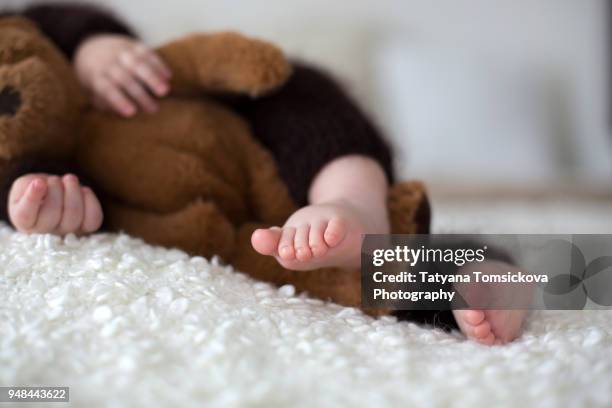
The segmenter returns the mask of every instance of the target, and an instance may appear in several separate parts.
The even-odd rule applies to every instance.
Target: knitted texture
[[[94,6],[83,4],[59,4],[57,5],[36,5],[23,10],[22,15],[36,22],[40,30],[53,41],[56,45],[69,59],[73,57],[79,45],[86,39],[94,35],[103,33],[112,34],[120,34],[134,36],[132,29],[108,11]]]
[[[275,93],[257,100],[241,104],[238,109],[251,125],[255,136],[271,151],[277,162],[281,176],[287,185],[292,196],[298,205],[306,205],[309,185],[321,168],[332,160],[345,155],[358,154],[373,158],[381,164],[390,182],[394,180],[390,148],[374,125],[350,98],[337,82],[322,71],[300,63],[294,63],[294,72],[287,84]]]

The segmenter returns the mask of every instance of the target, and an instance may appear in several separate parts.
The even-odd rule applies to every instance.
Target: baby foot
[[[474,310],[453,310],[454,317],[461,331],[469,338],[485,345],[493,345],[496,339],[495,336],[491,330],[491,324],[486,320],[484,311]]]
[[[515,285],[507,284],[469,283],[471,284],[456,284],[455,288],[467,302],[468,305],[481,305],[483,310],[452,310],[461,331],[469,338],[486,345],[499,344],[504,344],[512,341],[520,335],[523,323],[533,296],[533,287],[522,284]],[[473,270],[479,270],[486,274],[499,274],[508,271],[519,272],[516,266],[496,261],[486,261],[478,265],[468,264],[461,268],[458,273],[462,274],[469,273]],[[509,306],[508,310],[485,309],[482,305]]]
[[[362,236],[365,232],[365,223],[357,210],[347,203],[340,202],[312,205],[300,209],[291,216],[282,228],[277,227],[256,230],[253,234],[251,240],[254,249],[264,255],[274,256],[283,267],[294,270],[310,270],[330,266],[349,268],[359,267]]]
[[[458,324],[462,332],[469,338],[485,345],[501,344],[505,344],[512,341],[517,338],[520,334],[523,322],[527,314],[527,310],[454,310],[453,313]]]

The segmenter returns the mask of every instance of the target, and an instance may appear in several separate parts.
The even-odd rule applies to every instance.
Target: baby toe
[[[485,321],[484,322],[478,325],[473,328],[473,335],[477,338],[482,339],[487,337],[491,332],[491,327],[489,323]]]
[[[277,250],[280,258],[287,261],[295,259],[294,238],[297,230],[293,227],[284,227],[282,231]]]
[[[312,258],[312,254],[309,245],[309,239],[310,225],[303,225],[297,228],[294,240],[294,246],[296,254],[296,258],[301,261],[306,261]]]
[[[282,230],[276,226],[272,228],[264,229],[258,229],[254,231],[251,237],[251,242],[254,249],[261,254],[266,255],[270,255],[275,254],[278,246],[281,235]]]
[[[474,326],[480,324],[485,318],[485,313],[479,310],[468,310],[463,313],[463,319],[469,324]]]
[[[484,345],[494,345],[495,339],[496,341],[495,335],[491,332],[484,338],[478,339],[478,342]]]
[[[330,247],[334,247],[341,243],[346,236],[347,230],[346,224],[344,220],[338,217],[335,217],[330,220],[325,231],[324,236],[325,241]]]
[[[324,239],[324,233],[327,226],[327,222],[321,221],[313,224],[310,229],[309,240],[309,245],[312,253],[314,257],[320,257],[324,255],[327,251],[328,247]]]

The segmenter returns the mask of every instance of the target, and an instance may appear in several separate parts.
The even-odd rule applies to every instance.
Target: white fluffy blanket
[[[292,287],[275,288],[254,281],[228,267],[200,258],[190,258],[180,251],[155,248],[123,235],[99,235],[82,239],[19,235],[0,224],[0,385],[45,385],[70,386],[72,406],[170,406],[174,407],[293,406],[472,406],[609,406],[612,400],[612,312],[536,312],[529,318],[525,334],[510,346],[484,347],[465,340],[459,333],[445,333],[388,318],[374,320],[357,311],[295,295]],[[482,213],[470,206],[442,208],[442,224],[436,223],[438,231],[460,228],[448,218],[462,210],[464,226],[471,225],[470,217],[482,218]],[[571,215],[547,210],[531,207],[531,219],[539,226],[561,222]],[[548,213],[547,222],[538,217]]]

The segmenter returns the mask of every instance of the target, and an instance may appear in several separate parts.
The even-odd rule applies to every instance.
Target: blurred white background
[[[151,45],[196,30],[236,29],[277,42],[290,54],[326,67],[342,80],[387,134],[397,149],[397,167],[402,177],[420,177],[434,185],[462,188],[469,186],[503,189],[547,190],[569,186],[584,186],[601,191],[612,188],[612,139],[607,120],[607,79],[610,68],[607,64],[606,1],[602,0],[308,0],[229,1],[195,0],[153,1],[148,0],[102,0],[93,2],[107,6],[126,18]],[[20,7],[29,2],[4,0],[3,4]]]

